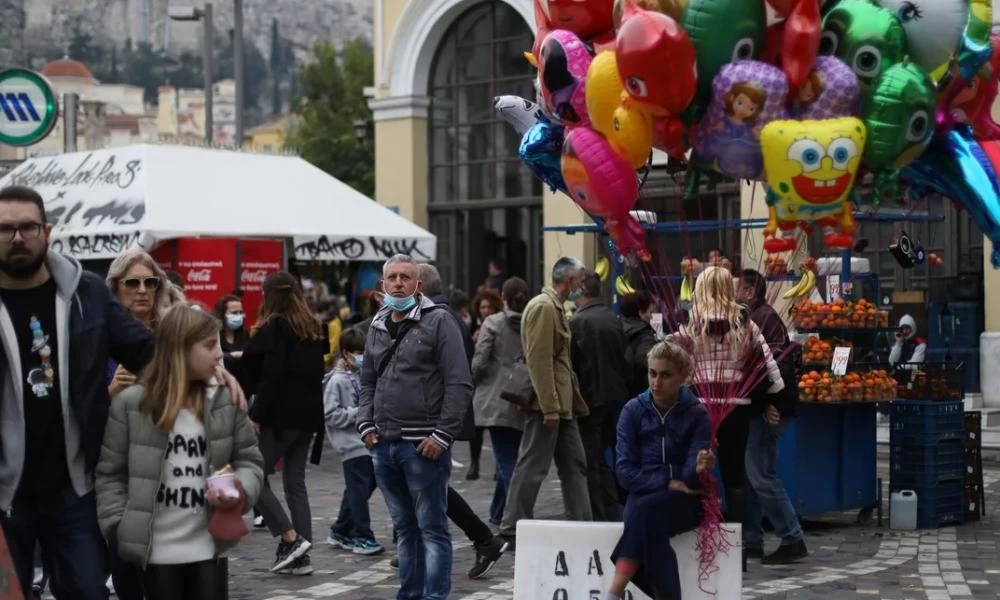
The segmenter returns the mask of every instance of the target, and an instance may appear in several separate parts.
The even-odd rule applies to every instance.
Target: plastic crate
[[[964,393],[977,393],[981,392],[980,359],[978,347],[958,347],[954,345],[950,348],[942,347],[930,347],[927,352],[927,365],[943,364],[955,366],[949,370],[949,381],[956,381],[957,388]],[[959,365],[961,365],[960,373],[955,372]]]
[[[964,409],[962,401],[950,402],[938,402],[919,400],[897,400],[890,405],[890,443],[891,447],[916,446],[930,446],[946,440],[965,440],[964,422]]]
[[[908,445],[890,446],[890,483],[892,487],[902,489],[935,486],[940,482],[960,479],[964,480],[967,463],[964,445],[960,439],[953,439],[926,446],[916,446]]]
[[[949,482],[942,482],[933,487],[915,489],[918,496],[918,529],[932,529],[948,524],[962,524],[965,514],[965,487],[961,479]]]
[[[948,302],[929,304],[927,319],[927,338],[929,348],[942,348],[947,346],[969,348],[978,346],[979,338],[984,329],[983,304],[976,302]],[[942,314],[946,315],[951,314],[950,319]]]

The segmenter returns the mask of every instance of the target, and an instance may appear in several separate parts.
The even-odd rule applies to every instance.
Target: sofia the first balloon
[[[804,120],[821,120],[853,115],[857,114],[860,106],[860,83],[852,69],[836,58],[828,56],[816,57],[813,68],[797,91],[793,92],[788,104],[791,117]]]
[[[771,121],[784,118],[786,114],[784,106],[788,91],[787,81],[781,70],[771,65],[755,61],[739,61],[725,66],[714,80],[712,100],[707,114],[698,125],[694,147],[697,164],[708,167],[734,178],[757,180],[762,174],[763,160],[759,136],[762,128]]]
[[[590,48],[585,45],[576,34],[566,30],[555,30],[548,35],[541,45],[537,66],[539,70],[538,77],[539,99],[544,111],[554,122],[568,126],[589,125],[589,119],[586,107],[584,81],[593,56]]]

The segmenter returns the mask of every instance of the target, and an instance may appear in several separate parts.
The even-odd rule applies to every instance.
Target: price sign
[[[829,275],[826,280],[827,284],[827,302],[832,303],[841,298],[840,275]]]
[[[650,324],[656,335],[657,339],[663,339],[663,313],[651,313]]]
[[[841,376],[845,375],[851,352],[851,347],[836,347],[834,350],[831,366],[831,370],[834,375]]]

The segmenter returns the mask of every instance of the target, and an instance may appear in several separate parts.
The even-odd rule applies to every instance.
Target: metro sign
[[[43,76],[33,71],[22,69],[11,69],[0,72],[0,144],[15,146],[29,146],[42,140],[51,132],[58,119],[58,102],[51,86]]]

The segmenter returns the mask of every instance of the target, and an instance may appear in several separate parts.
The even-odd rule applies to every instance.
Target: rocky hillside
[[[5,18],[2,27],[4,35],[0,39],[0,61],[12,52],[24,51],[31,56],[50,55],[53,47],[60,48],[67,44],[74,27],[78,27],[91,34],[96,42],[109,47],[120,47],[128,38],[135,42],[146,40],[173,53],[198,48],[201,32],[200,24],[172,22],[167,16],[168,5],[187,5],[189,0],[0,0],[0,15],[23,14],[24,23],[16,23],[19,19]],[[269,55],[271,22],[277,18],[281,36],[291,42],[299,58],[303,58],[314,42],[330,41],[339,46],[346,40],[361,36],[370,41],[372,36],[372,0],[244,0],[244,30],[248,43],[254,43],[265,57]],[[213,3],[217,31],[226,32],[232,27],[233,0],[217,0]],[[15,32],[19,27],[24,34],[18,37]],[[194,4],[201,5],[204,0],[193,0]]]

